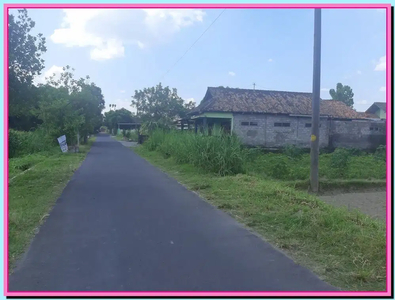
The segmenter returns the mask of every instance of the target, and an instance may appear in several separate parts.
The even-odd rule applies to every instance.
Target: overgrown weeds
[[[49,151],[53,149],[56,145],[56,140],[48,136],[42,129],[38,129],[34,131],[27,132],[23,131],[17,131],[10,129],[9,132],[9,156],[10,158],[18,156],[26,155],[45,151]]]
[[[173,157],[179,163],[187,163],[204,170],[223,176],[246,172],[244,162],[247,157],[247,151],[242,146],[237,137],[224,134],[220,128],[214,128],[209,136],[208,132],[195,134],[188,131],[168,131],[159,129],[152,132],[148,140],[144,145],[150,152],[156,150],[162,154],[164,158]]]
[[[207,133],[195,133],[188,131],[182,131],[157,129],[152,131],[148,140],[144,143],[144,147],[150,151],[159,151],[165,159],[173,157],[177,163],[183,164],[187,163],[199,168],[222,176],[243,173],[259,176],[263,178],[270,178],[284,181],[301,180],[308,180],[310,171],[310,157],[306,150],[291,146],[285,147],[282,153],[271,153],[259,148],[245,148],[235,136],[225,135],[219,128],[213,128],[211,135]],[[369,154],[357,149],[337,149],[333,152],[321,154],[319,160],[319,175],[322,180],[374,180],[386,178],[385,148],[379,147],[375,154]]]

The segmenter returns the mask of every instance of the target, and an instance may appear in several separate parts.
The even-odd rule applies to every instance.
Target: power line
[[[227,9],[225,9],[221,11],[221,12],[206,29],[195,41],[186,51],[167,71],[161,78],[160,81],[174,68],[177,64],[189,51],[200,39],[210,28],[219,18],[224,12]]]

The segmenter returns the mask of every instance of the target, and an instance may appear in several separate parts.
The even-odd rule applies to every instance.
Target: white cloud
[[[67,47],[87,47],[91,48],[90,55],[91,59],[98,60],[107,60],[125,56],[125,46],[130,45],[143,49],[151,45],[168,41],[171,36],[185,27],[189,27],[198,22],[202,22],[205,14],[202,10],[192,9],[146,9],[140,10],[130,9],[126,10],[116,9],[63,9],[65,15],[60,28],[56,29],[50,37],[53,42],[57,44],[61,44]]]
[[[124,51],[125,49],[121,41],[118,41],[114,39],[108,41],[104,43],[105,46],[101,48],[95,48],[90,52],[91,58],[91,59],[96,60],[105,60],[113,58],[122,57],[124,56]]]
[[[137,44],[140,49],[144,49],[145,48],[145,44],[140,41],[137,41]]]
[[[202,10],[190,9],[142,9],[146,14],[144,22],[151,30],[156,32],[164,24],[162,23],[167,23],[167,26],[169,26],[174,30],[179,30],[183,27],[187,27],[192,25],[196,22],[202,22],[205,14]]]
[[[363,74],[361,73],[363,72],[359,70],[358,69],[356,73],[359,75]]]
[[[378,63],[376,63],[376,66],[374,70],[377,71],[385,71],[386,69],[386,56],[384,56],[379,59]]]
[[[271,58],[267,61],[269,62],[273,62],[273,59]]]
[[[125,93],[125,90],[121,90],[120,93]]]
[[[63,67],[57,66],[58,65],[54,65],[52,66],[41,74],[40,76],[36,76],[33,81],[34,84],[36,85],[41,84],[45,84],[47,80],[45,79],[54,75],[54,79],[56,80],[61,78],[60,77],[61,73],[63,73]]]
[[[227,73],[231,76],[235,76],[237,74],[234,72],[230,71]]]
[[[192,101],[194,103],[196,103],[196,100],[193,98],[189,98],[184,101],[187,103],[188,103]]]
[[[380,87],[379,91],[381,92],[385,92],[386,91],[386,87],[385,86],[381,86],[383,87]]]

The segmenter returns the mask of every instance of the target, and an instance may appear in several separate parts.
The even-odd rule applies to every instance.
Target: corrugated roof
[[[189,114],[197,114],[205,112],[223,112],[256,113],[291,114],[304,115],[311,115],[312,111],[312,93],[277,91],[244,89],[215,87],[209,87],[204,98],[198,107],[197,107]],[[336,118],[355,119],[361,118],[359,114],[354,110],[346,105],[342,102],[333,100],[321,100],[320,113],[322,115]]]

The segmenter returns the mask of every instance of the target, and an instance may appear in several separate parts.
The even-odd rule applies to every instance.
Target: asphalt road
[[[335,289],[323,282],[308,270],[298,265],[279,251],[244,228],[228,215],[213,207],[118,142],[105,135],[99,135],[86,159],[74,175],[16,269],[9,279],[9,291],[325,291]]]

